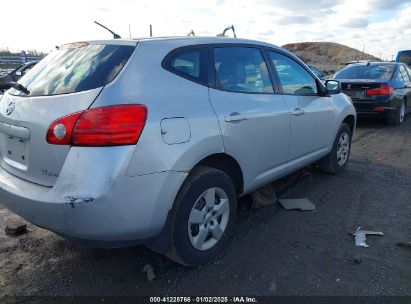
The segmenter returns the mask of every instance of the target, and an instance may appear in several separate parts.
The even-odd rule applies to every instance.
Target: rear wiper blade
[[[12,81],[7,84],[7,86],[11,87],[28,95],[30,94],[30,91],[23,85],[19,83]]]
[[[100,26],[108,31],[112,34],[113,34],[113,38],[116,39],[121,39],[121,36],[117,34],[105,26],[100,23],[96,21],[94,21],[94,23]]]

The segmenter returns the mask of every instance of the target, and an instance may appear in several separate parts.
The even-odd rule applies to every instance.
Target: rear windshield
[[[104,86],[115,78],[127,61],[135,48],[135,46],[117,45],[91,45],[87,43],[80,43],[63,46],[58,50],[54,51],[42,60],[28,72],[25,76],[20,79],[19,83],[23,84],[30,91],[29,95],[14,89],[10,89],[10,94],[14,95],[29,96],[41,96],[65,94],[84,91]]]
[[[336,79],[374,79],[391,80],[395,66],[393,65],[355,65],[353,66],[349,66],[345,68],[336,74],[333,78]]]

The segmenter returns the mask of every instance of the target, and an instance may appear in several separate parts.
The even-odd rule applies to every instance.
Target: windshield
[[[349,66],[338,72],[333,78],[336,79],[374,79],[391,80],[395,66],[393,65],[352,65],[354,66]]]
[[[18,81],[30,91],[29,95],[14,89],[10,89],[10,94],[14,95],[29,96],[40,96],[66,94],[94,89],[105,85],[114,79],[125,64],[135,48],[135,46],[116,45],[91,45],[87,43],[78,43],[60,47],[60,49],[53,52],[47,56],[31,69],[32,70]]]

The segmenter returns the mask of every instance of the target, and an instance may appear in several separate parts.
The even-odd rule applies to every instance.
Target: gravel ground
[[[0,299],[5,296],[38,295],[177,295],[297,295],[356,296],[379,295],[411,296],[411,249],[396,246],[398,242],[411,241],[411,116],[401,127],[392,127],[378,121],[367,121],[359,123],[349,165],[340,175],[326,175],[311,167],[289,178],[299,180],[281,191],[282,198],[309,198],[316,206],[316,212],[286,211],[276,206],[255,210],[247,209],[247,199],[243,200],[233,234],[227,246],[215,262],[196,268],[186,268],[178,265],[142,246],[115,250],[92,249],[81,247],[33,225],[28,225],[29,233],[16,237],[5,236],[4,229],[6,223],[15,217],[0,205]],[[371,248],[354,247],[354,238],[347,233],[359,227],[368,230],[384,231],[385,236],[368,236],[367,241]],[[141,269],[147,264],[153,265],[156,279],[149,282]]]

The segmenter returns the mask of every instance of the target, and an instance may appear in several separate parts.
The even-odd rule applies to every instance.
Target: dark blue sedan
[[[387,62],[367,62],[363,63],[352,64],[344,68],[334,75],[333,79],[340,80],[342,87],[342,91],[351,98],[356,109],[359,117],[367,115],[368,116],[385,117],[392,125],[400,125],[404,120],[406,114],[411,111],[411,70],[409,66],[403,63]]]

